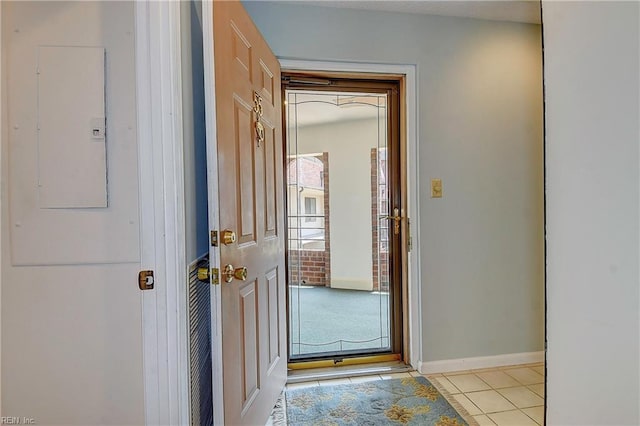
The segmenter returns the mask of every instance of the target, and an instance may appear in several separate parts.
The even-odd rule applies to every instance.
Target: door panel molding
[[[263,167],[264,173],[265,199],[265,211],[264,238],[277,237],[277,216],[278,212],[277,207],[276,188],[277,180],[276,171],[277,171],[275,142],[276,138],[275,128],[267,126],[267,130],[264,144],[264,163]]]
[[[265,274],[266,289],[264,293],[267,300],[265,304],[267,308],[266,316],[268,325],[278,321],[277,320],[278,316],[280,315],[278,303],[279,292],[278,283],[278,268],[276,267]],[[271,326],[267,328],[268,334],[266,337],[267,349],[266,354],[268,354],[268,362],[264,364],[268,365],[268,372],[272,371],[280,356],[280,337],[279,328],[275,333],[271,333]]]
[[[238,173],[236,177],[236,185],[239,196],[236,201],[237,209],[238,244],[255,243],[257,239],[256,230],[256,197],[255,188],[256,180],[255,171],[253,165],[255,162],[255,154],[252,143],[253,139],[252,110],[244,101],[240,102],[237,96],[234,99],[234,115],[236,134],[234,135],[236,148],[235,153]],[[249,160],[252,166],[249,168],[241,166]],[[244,211],[248,211],[251,215],[245,215]],[[250,174],[246,173],[249,170]]]
[[[240,353],[242,362],[245,366],[242,370],[243,382],[243,395],[242,404],[244,412],[255,398],[260,389],[259,361],[253,352],[247,352],[244,348],[258,346],[260,338],[258,305],[259,303],[258,299],[260,295],[258,289],[258,284],[257,279],[246,284],[239,289],[240,302],[239,305],[241,310],[240,317],[242,320],[241,329],[244,342],[240,347]]]
[[[308,71],[313,71],[343,73],[371,73],[381,75],[395,74],[404,76],[404,92],[406,104],[401,106],[401,113],[405,120],[401,124],[406,140],[401,140],[405,150],[403,157],[406,162],[406,179],[408,214],[402,213],[411,219],[411,234],[414,244],[407,257],[408,265],[407,269],[408,273],[406,290],[404,300],[408,309],[407,331],[408,339],[408,346],[404,352],[408,354],[408,360],[412,367],[417,369],[422,361],[421,294],[420,246],[416,243],[420,240],[419,217],[419,171],[417,134],[418,136],[417,73],[417,66],[413,64],[386,64],[303,60],[286,58],[278,58],[283,72]]]

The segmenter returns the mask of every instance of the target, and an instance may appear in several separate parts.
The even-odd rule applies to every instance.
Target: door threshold
[[[323,380],[362,376],[381,374],[385,374],[398,373],[412,371],[413,368],[401,361],[393,361],[391,362],[377,363],[321,368],[290,370],[288,371],[287,384],[297,383],[318,380]]]

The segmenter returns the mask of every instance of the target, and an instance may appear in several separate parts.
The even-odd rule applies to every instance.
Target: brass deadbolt
[[[202,281],[209,282],[210,278],[210,269],[207,267],[201,267],[197,269],[197,276],[198,280]]]
[[[247,279],[247,267],[234,268],[231,264],[225,266],[223,273],[224,277],[226,283],[232,282],[234,278],[243,281]]]
[[[223,244],[228,245],[233,244],[236,240],[236,233],[233,231],[227,229],[227,230],[222,231],[222,240]]]

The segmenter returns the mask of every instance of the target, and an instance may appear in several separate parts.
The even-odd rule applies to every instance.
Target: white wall
[[[2,58],[12,73],[3,73],[3,129],[14,120],[13,131],[2,133],[2,336],[2,416],[23,416],[33,418],[37,424],[144,424],[141,315],[141,296],[137,284],[139,254],[122,263],[48,266],[12,266],[10,255],[9,189],[12,183],[7,179],[12,166],[6,154],[16,155],[16,150],[31,149],[37,143],[35,127],[35,58],[37,45],[105,46],[106,50],[107,147],[110,206],[92,214],[117,214],[119,223],[131,233],[133,242],[138,241],[138,191],[135,98],[134,39],[134,13],[132,3],[118,2],[2,2]],[[86,247],[122,245],[122,240],[114,238],[86,240]],[[139,253],[138,243],[122,251]],[[68,247],[68,251],[82,251],[84,247]],[[17,115],[18,101],[23,111]],[[47,239],[43,238],[41,244],[48,245]]]
[[[280,3],[246,1],[245,6],[277,56],[289,58],[383,63],[418,64],[418,95],[421,232],[420,239],[422,275],[422,361],[430,361],[536,351],[542,350],[544,338],[542,128],[542,75],[540,27],[535,25],[318,7]],[[430,178],[442,178],[444,199],[430,199],[429,184]]]
[[[329,164],[329,200],[331,267],[331,287],[372,291],[373,287],[371,240],[372,236],[371,209],[371,149],[377,147],[378,139],[378,119],[365,120],[349,121],[320,125],[300,126],[297,132],[297,145],[300,154],[328,152]]]
[[[565,2],[543,1],[543,18],[545,48],[547,209],[547,312],[548,328],[547,423],[554,425],[636,425],[640,423],[639,278],[639,103],[640,88],[639,49],[639,6],[637,2]]]

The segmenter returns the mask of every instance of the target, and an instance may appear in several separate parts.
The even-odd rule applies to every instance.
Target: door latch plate
[[[154,287],[154,272],[151,270],[144,270],[139,272],[138,281],[140,290],[152,290]]]

